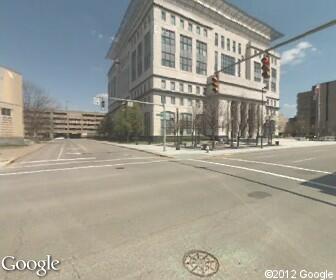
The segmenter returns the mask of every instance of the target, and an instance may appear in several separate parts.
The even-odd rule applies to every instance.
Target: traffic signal
[[[270,57],[267,55],[265,55],[262,60],[261,63],[262,61],[262,77],[265,79],[269,79],[270,77]]]
[[[105,109],[105,100],[102,99],[101,102],[101,108],[104,109]]]
[[[219,91],[219,77],[218,73],[217,73],[213,75],[212,78],[212,86],[213,92],[218,93]]]

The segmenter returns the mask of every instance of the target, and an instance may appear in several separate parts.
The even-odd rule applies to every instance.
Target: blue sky
[[[24,78],[34,82],[44,88],[64,107],[64,100],[68,100],[70,109],[94,110],[92,103],[92,97],[99,93],[106,92],[106,74],[110,64],[105,58],[106,53],[127,7],[129,1],[122,0],[0,0],[0,65],[4,65],[12,68],[23,74]],[[285,63],[282,68],[281,83],[281,111],[290,116],[296,113],[296,93],[310,89],[313,84],[336,79],[336,27],[327,30],[309,37],[279,50],[283,55]],[[264,21],[285,34],[285,39],[330,20],[335,18],[336,0],[228,0],[232,3],[254,16]]]

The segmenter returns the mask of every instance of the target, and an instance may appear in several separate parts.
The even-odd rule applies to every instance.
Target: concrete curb
[[[11,164],[12,164],[18,160],[22,159],[22,158],[31,154],[38,151],[44,147],[47,143],[43,143],[42,145],[41,143],[39,147],[28,152],[13,158],[4,163],[1,167],[5,167]]]
[[[103,142],[100,142],[107,145],[111,145],[117,147],[128,149],[136,151],[140,151],[145,153],[162,157],[171,158],[175,158],[171,156],[170,156],[155,152],[142,149],[138,148],[128,147],[112,142],[101,141]]]

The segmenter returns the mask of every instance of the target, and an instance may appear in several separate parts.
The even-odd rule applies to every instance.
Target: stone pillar
[[[254,103],[251,103],[249,107],[250,107],[249,110],[249,136],[253,138],[254,138],[257,136],[258,122],[258,105]]]
[[[242,104],[241,121],[241,127],[242,129],[241,134],[243,138],[247,138],[249,133],[249,125],[248,121],[249,115],[249,103],[245,102]]]
[[[226,133],[228,138],[230,139],[231,137],[231,128],[232,130],[231,121],[231,110],[232,102],[233,101],[229,100],[227,102],[227,112],[226,129]]]
[[[241,103],[240,101],[236,101],[235,104],[235,108],[234,125],[234,137],[237,137],[240,129],[241,119]]]

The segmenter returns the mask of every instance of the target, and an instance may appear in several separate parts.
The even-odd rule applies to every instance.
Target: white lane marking
[[[82,153],[76,152],[70,152],[69,154],[69,152],[65,154],[70,155],[79,155]]]
[[[46,160],[29,161],[25,161],[19,163],[21,164],[30,163],[35,163],[50,162],[54,162],[67,161],[84,160],[92,159],[96,159],[96,157],[85,157],[83,158],[76,158],[68,159]]]
[[[57,160],[60,160],[64,149],[64,144],[62,144],[60,151],[58,155]]]
[[[300,170],[313,172],[317,173],[328,174],[330,175],[333,174],[332,172],[319,170],[309,169],[296,166],[287,165],[274,163],[257,161],[248,160],[240,159],[229,158],[225,158],[225,159],[235,161],[243,162],[260,164],[274,166],[282,167],[287,168]]]
[[[293,163],[301,163],[299,162],[309,161],[314,159],[316,158],[307,158],[305,159],[304,159],[293,161]]]
[[[102,160],[90,160],[72,161],[67,161],[61,160],[64,162],[59,162],[59,161],[52,163],[47,163],[28,165],[23,165],[19,167],[21,168],[27,168],[36,167],[47,166],[62,165],[73,164],[92,163],[109,162],[113,161],[130,160],[153,159],[157,157],[131,157],[127,158],[110,159]],[[18,167],[13,166],[11,167],[7,167],[10,169],[17,169]]]
[[[187,160],[198,162],[206,163],[210,164],[223,166],[231,168],[244,170],[263,174],[282,178],[295,181],[304,183],[308,183],[319,187],[323,187],[332,189],[336,189],[336,186],[321,183],[300,178],[288,176],[276,173],[261,170],[255,169],[239,166],[231,165],[220,163],[193,159],[189,159]]]
[[[88,149],[81,144],[80,144],[76,142],[75,141],[75,145],[78,145],[84,152],[88,152]]]
[[[65,171],[76,170],[85,169],[100,168],[104,168],[118,166],[132,165],[149,164],[155,163],[168,162],[172,160],[156,160],[158,161],[153,161],[147,162],[149,161],[142,162],[122,163],[117,164],[101,165],[82,166],[78,167],[59,168],[55,169],[48,169],[29,171],[24,171],[8,173],[0,173],[0,176],[8,176],[19,175],[30,174],[41,173],[52,172]]]

